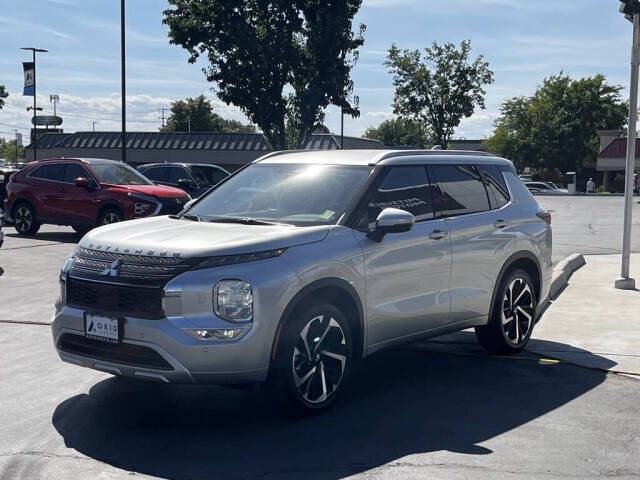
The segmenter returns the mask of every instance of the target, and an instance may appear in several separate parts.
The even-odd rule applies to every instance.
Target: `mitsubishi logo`
[[[101,273],[102,277],[103,276],[117,277],[119,275],[119,271],[121,264],[121,259],[116,259],[111,263],[110,267],[104,269]]]

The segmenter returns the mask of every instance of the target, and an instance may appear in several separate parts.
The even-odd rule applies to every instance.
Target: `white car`
[[[550,182],[525,182],[526,186],[532,194],[539,194],[560,195],[564,195],[568,194],[568,190],[558,188],[556,185]]]

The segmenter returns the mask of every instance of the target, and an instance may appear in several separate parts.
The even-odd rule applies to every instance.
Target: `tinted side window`
[[[166,167],[155,167],[143,171],[142,174],[148,178],[153,181],[162,182],[167,182],[168,180],[169,172],[170,168]]]
[[[378,188],[369,199],[368,208],[368,222],[374,222],[381,211],[385,208],[396,208],[408,211],[416,217],[416,221],[433,218],[434,216],[429,189],[429,182],[425,167],[409,167],[399,166],[390,168]]]
[[[490,200],[491,208],[495,209],[500,208],[509,202],[510,198],[507,186],[499,166],[495,165],[480,165],[478,168],[485,183]]]
[[[432,180],[435,184],[432,190],[435,209],[441,216],[449,216],[474,213],[489,210],[489,203],[487,193],[478,171],[475,166],[470,165],[450,166],[431,166]]]
[[[76,178],[83,177],[88,179],[92,178],[87,171],[83,166],[76,163],[67,163],[64,176],[63,181],[67,183],[73,183]]]
[[[184,179],[191,180],[190,174],[182,167],[171,167],[169,175],[168,183],[177,184],[179,180]]]
[[[29,176],[33,177],[48,180],[59,181],[63,181],[65,168],[65,165],[60,163],[56,164],[47,164],[40,167]]]
[[[213,180],[212,185],[216,184],[228,177],[228,174],[222,170],[220,170],[216,168],[213,168],[209,170],[211,170],[211,174],[212,180]]]

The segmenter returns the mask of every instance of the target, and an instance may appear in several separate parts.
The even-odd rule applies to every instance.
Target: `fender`
[[[360,340],[361,344],[357,346],[357,357],[363,356],[365,345],[364,314],[361,300],[355,289],[346,281],[342,279],[330,277],[314,281],[304,287],[293,297],[284,310],[279,323],[273,340],[271,360],[275,357],[277,346],[284,323],[291,313],[306,299],[316,291],[328,287],[335,287],[340,289],[347,293],[355,303],[358,313],[358,320],[361,336]]]
[[[542,274],[539,262],[535,255],[528,251],[523,250],[515,253],[506,260],[497,277],[493,293],[491,299],[490,309],[488,317],[488,322],[492,317],[497,293],[500,285],[505,274],[516,261],[523,259],[532,260],[536,267],[539,282],[542,282]],[[537,285],[538,295],[540,294],[541,285]],[[536,317],[539,310],[539,303],[536,307]]]

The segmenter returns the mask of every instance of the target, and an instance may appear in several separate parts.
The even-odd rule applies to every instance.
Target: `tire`
[[[535,324],[537,301],[535,287],[529,274],[521,269],[514,269],[506,274],[503,278],[498,289],[488,325],[475,327],[476,336],[480,344],[491,354],[510,354],[518,352],[524,348],[530,339]]]
[[[37,233],[41,225],[37,220],[35,209],[29,204],[24,202],[18,204],[14,209],[13,213],[14,227],[19,235],[33,235]]]
[[[298,417],[322,412],[332,405],[344,387],[350,369],[353,356],[353,347],[349,326],[343,313],[331,304],[313,302],[301,306],[285,321],[276,350],[276,356],[271,365],[268,379],[263,389],[268,398],[287,416]]]
[[[120,222],[124,220],[124,216],[121,210],[117,208],[113,207],[106,207],[100,214],[97,221],[98,226],[107,225],[114,223]]]

